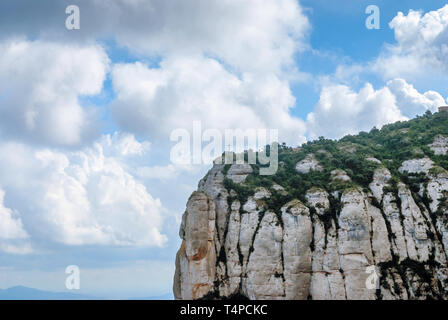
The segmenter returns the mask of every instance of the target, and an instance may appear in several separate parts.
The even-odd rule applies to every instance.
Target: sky
[[[192,130],[194,123],[200,121],[203,129],[223,130],[240,128],[277,129],[279,141],[294,146],[321,136],[334,139],[413,117],[448,103],[448,5],[446,1],[282,0],[189,0],[111,0],[57,1],[8,0],[0,2],[0,289],[20,285],[51,291],[65,291],[66,266],[79,265],[81,279],[79,293],[111,298],[149,297],[171,293],[175,254],[180,244],[178,230],[188,197],[211,166],[208,162],[194,165],[175,163],[170,155],[175,143],[169,139],[175,129]],[[80,29],[66,29],[66,8],[77,4],[80,14]],[[379,8],[379,29],[368,29],[366,9],[371,4]]]

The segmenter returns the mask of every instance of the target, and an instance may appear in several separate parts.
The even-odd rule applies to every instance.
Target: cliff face
[[[279,155],[281,161],[278,173],[272,177],[257,177],[256,166],[247,165],[214,165],[189,199],[180,230],[182,245],[177,254],[174,293],[177,299],[217,298],[282,299],[448,299],[448,200],[448,173],[444,167],[448,143],[444,135],[431,133],[431,144],[422,141],[420,150],[416,150],[412,139],[423,140],[411,134],[413,129],[401,130],[390,130],[410,151],[393,159],[379,159],[378,154],[394,155],[386,152],[387,144],[379,147],[377,130],[367,139],[333,142],[327,140],[305,146],[299,151],[283,147]],[[360,175],[356,166],[367,168],[366,174]]]

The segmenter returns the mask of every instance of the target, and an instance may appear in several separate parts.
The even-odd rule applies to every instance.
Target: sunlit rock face
[[[178,278],[174,288],[175,297],[182,297],[185,299],[197,299],[208,293],[213,287],[215,278],[216,266],[216,254],[214,244],[214,238],[216,231],[216,207],[214,203],[205,193],[199,191],[193,193],[190,198],[187,205],[187,209],[183,217],[179,235],[183,239],[182,244],[176,258],[176,275]]]
[[[273,176],[260,175],[261,164],[215,164],[201,181],[188,201],[180,229],[182,244],[177,254],[174,290],[176,299],[236,299],[349,300],[448,299],[448,113],[426,114],[409,121],[400,122],[354,136],[348,136],[338,141],[321,138],[295,149],[282,144],[278,150],[278,170]]]
[[[426,195],[430,202],[423,202],[403,181],[393,186],[391,172],[385,167],[377,168],[367,189],[352,185],[332,194],[320,188],[312,187],[304,195],[303,200],[293,199],[276,207],[270,207],[270,200],[276,192],[285,195],[287,189],[277,184],[255,188],[253,194],[244,199],[239,198],[236,190],[226,188],[224,181],[228,179],[234,180],[234,186],[243,186],[250,170],[241,166],[224,170],[224,165],[215,165],[200,183],[199,188],[189,199],[180,230],[182,245],[177,255],[174,289],[176,299],[192,299],[209,298],[220,299],[242,297],[255,299],[448,299],[448,272],[447,268],[448,240],[448,212],[444,203],[448,188],[448,174],[442,170],[436,174],[430,173],[433,163],[429,158],[405,160],[400,167],[400,172],[424,173],[428,179],[418,192]],[[332,181],[352,183],[346,171],[339,170],[331,173]],[[373,269],[378,278],[373,287],[365,284],[372,281]],[[314,169],[319,165],[313,157]]]
[[[446,155],[448,151],[448,137],[441,135],[437,135],[434,139],[433,143],[429,145],[430,149],[434,152],[435,155]]]
[[[312,170],[317,171],[322,171],[322,167],[315,158],[314,154],[310,154],[304,159],[296,164],[296,171],[304,174],[308,173]]]

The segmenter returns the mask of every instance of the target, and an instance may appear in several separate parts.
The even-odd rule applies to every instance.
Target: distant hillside
[[[85,295],[63,292],[53,292],[43,291],[35,289],[22,286],[17,286],[6,289],[0,289],[0,300],[92,300],[99,299],[94,297]]]
[[[0,300],[106,300],[108,299],[91,296],[73,293],[63,292],[52,292],[39,290],[22,286],[16,286],[6,289],[0,289]],[[168,293],[163,295],[158,296],[140,297],[135,297],[124,300],[173,300],[174,298],[173,293]]]
[[[276,175],[259,176],[260,165],[241,164],[215,165],[199,183],[198,188],[188,200],[179,233],[183,241],[177,255],[174,288],[175,297],[179,299],[217,299],[238,298],[261,299],[448,299],[448,112],[427,113],[412,120],[386,125],[382,128],[347,136],[337,141],[320,138],[293,149],[283,144],[279,146],[279,166]],[[373,289],[367,287],[366,280],[373,284]]]

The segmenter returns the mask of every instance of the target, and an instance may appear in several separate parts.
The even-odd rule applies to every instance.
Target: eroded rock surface
[[[416,174],[421,173],[425,173],[427,174],[434,164],[432,160],[426,157],[423,158],[407,160],[403,162],[402,166],[398,170],[402,173],[406,172]]]
[[[433,143],[429,145],[430,149],[437,155],[446,155],[448,151],[448,137],[446,137],[442,135],[437,135],[434,139]]]
[[[309,154],[306,158],[296,164],[296,171],[305,174],[309,173],[312,170],[317,171],[321,171],[323,167],[319,164],[317,160],[313,154]]]
[[[331,173],[332,180],[352,183],[331,194],[321,188],[311,187],[303,196],[303,200],[293,199],[274,207],[269,207],[269,200],[277,193],[287,195],[286,189],[278,184],[267,187],[257,187],[246,199],[238,198],[236,192],[225,188],[223,180],[227,177],[242,186],[251,170],[247,167],[232,165],[225,175],[222,165],[215,165],[200,183],[198,190],[190,196],[180,231],[182,246],[177,254],[174,290],[176,299],[227,298],[242,296],[255,299],[448,299],[448,273],[447,266],[448,244],[448,173],[443,170],[433,172],[434,163],[428,158],[405,160],[400,167],[401,173],[426,174],[427,182],[412,186],[393,179],[390,171],[379,164],[368,187],[356,187],[345,171],[337,170]],[[299,171],[319,170],[320,164],[310,155],[297,165]]]
[[[213,287],[215,278],[216,262],[216,255],[214,243],[215,231],[216,208],[214,202],[204,193],[199,191],[193,193],[188,202],[186,211],[183,217],[179,235],[183,239],[181,247],[177,254],[176,261],[176,280],[174,286],[174,293],[176,298],[191,299],[197,299],[208,293]]]

